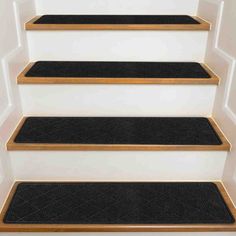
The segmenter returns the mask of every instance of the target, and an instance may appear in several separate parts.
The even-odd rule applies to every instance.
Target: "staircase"
[[[29,45],[30,60],[17,78],[24,115],[6,145],[10,155],[12,168],[16,181],[12,188],[0,215],[0,232],[31,233],[64,232],[70,234],[74,232],[152,232],[181,235],[190,235],[186,232],[199,232],[203,235],[208,232],[221,232],[220,235],[232,235],[236,230],[236,210],[221,180],[227,154],[230,150],[231,146],[215,119],[211,116],[215,95],[220,79],[204,61],[208,32],[211,28],[211,23],[192,14],[196,7],[196,1],[187,1],[172,8],[173,1],[169,0],[164,3],[150,1],[139,1],[132,9],[131,1],[125,5],[119,1],[96,0],[89,3],[73,1],[64,9],[63,0],[55,1],[36,0],[38,12],[47,11],[24,23]]]

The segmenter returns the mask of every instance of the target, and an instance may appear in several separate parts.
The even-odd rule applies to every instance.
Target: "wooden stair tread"
[[[236,231],[236,211],[233,204],[221,182],[159,182],[150,182],[97,182],[93,183],[89,182],[57,182],[53,183],[47,182],[17,182],[13,187],[0,215],[0,232],[231,232]],[[152,193],[156,197],[152,199],[149,206],[146,201],[142,209],[148,213],[149,219],[141,216],[135,220],[139,222],[147,222],[142,224],[128,223],[130,224],[123,223],[130,218],[119,218],[118,223],[113,223],[107,224],[106,222],[117,215],[119,211],[124,213],[128,210],[131,215],[137,216],[134,211],[129,211],[133,206],[136,210],[133,199],[125,208],[119,207],[115,214],[111,211],[107,211],[111,218],[103,218],[102,215],[106,213],[106,209],[110,209],[117,200],[117,196],[119,196],[118,204],[125,207],[125,204],[121,204],[124,197],[126,205],[131,197],[139,196],[138,199],[143,198],[151,200]],[[167,218],[165,216],[166,209],[162,211],[162,206],[167,205],[171,205],[168,215],[174,214],[176,210],[174,205],[178,202],[177,212],[178,211],[177,217]],[[89,217],[85,221],[81,214],[87,214],[87,210],[98,212],[101,216],[97,218]],[[86,207],[80,209],[78,215],[73,203],[78,207],[78,201],[83,201],[83,196],[86,200]],[[156,214],[152,215],[156,208],[154,207],[156,203],[158,212],[164,213],[159,218]],[[181,206],[189,210],[182,215],[178,208]],[[172,222],[179,219],[179,222],[174,224],[170,223],[166,224],[158,223],[162,220],[165,222]],[[53,198],[37,198],[41,195],[46,193]],[[64,214],[67,210],[73,209],[68,216],[61,214],[60,208]],[[166,198],[166,191],[176,196],[172,198]],[[148,190],[149,194],[142,194],[143,189]],[[125,191],[125,195],[121,194],[116,195],[117,191],[120,192]],[[58,198],[63,201],[63,204],[56,200]],[[47,208],[43,208],[46,200]],[[37,215],[34,214],[35,210],[37,206]],[[196,211],[195,203],[199,206]],[[213,215],[209,216],[209,209]],[[150,225],[149,221],[156,221]],[[142,207],[142,202],[137,206]],[[43,214],[39,214],[42,208]],[[130,196],[129,192],[133,188]],[[107,204],[104,209],[103,204]],[[128,186],[129,191],[125,190]],[[106,191],[110,194],[105,195]],[[24,202],[22,211],[22,202]],[[99,210],[101,206],[103,211]],[[164,201],[168,203],[160,203]]]
[[[193,62],[135,62],[93,61],[39,61],[34,63],[29,64],[18,77],[18,83],[21,84],[219,84],[219,77],[211,71],[207,65]]]
[[[26,23],[26,30],[210,30],[210,24],[198,17],[183,15],[44,15],[42,16],[38,16]]]
[[[212,119],[202,118],[182,118],[174,117],[170,118],[152,117],[147,118],[143,117],[52,117],[29,117],[22,120],[7,144],[8,150],[187,150],[191,151],[202,150],[230,150],[230,145],[216,124]]]

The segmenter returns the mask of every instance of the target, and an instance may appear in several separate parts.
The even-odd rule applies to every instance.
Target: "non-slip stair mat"
[[[27,77],[87,77],[120,78],[209,78],[211,77],[199,63],[189,62],[112,62],[74,61],[40,61],[35,63],[25,75]]]
[[[28,117],[18,133],[14,141],[17,143],[39,143],[62,144],[129,144],[176,145],[220,145],[222,142],[213,128],[207,118],[179,118],[175,117],[171,118],[149,117]]]
[[[15,224],[114,224],[222,224],[229,224],[234,222],[234,219],[223,199],[216,185],[212,183],[23,183],[18,186],[4,218],[4,223]]]
[[[43,15],[33,23],[36,24],[200,24],[198,21],[191,17],[187,15]]]

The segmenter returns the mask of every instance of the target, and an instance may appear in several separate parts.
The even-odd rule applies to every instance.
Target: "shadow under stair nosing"
[[[25,24],[26,30],[205,30],[210,30],[210,24],[199,17],[194,16],[182,15],[45,15],[41,16],[37,16]]]
[[[230,144],[213,120],[209,118],[187,118],[173,117],[171,118],[155,117],[66,117],[24,117],[18,126],[7,144],[8,150],[84,150],[89,151],[93,150],[140,151],[172,151],[176,150],[191,151],[226,151],[230,150]]]
[[[38,62],[31,63],[21,72],[17,79],[18,84],[194,84],[199,85],[203,84],[210,85],[217,85],[219,82],[219,78],[206,64],[193,62],[138,62],[106,61],[36,61]]]

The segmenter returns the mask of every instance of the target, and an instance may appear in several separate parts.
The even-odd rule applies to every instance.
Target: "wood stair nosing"
[[[3,223],[3,219],[13,196],[19,183],[22,182],[16,182],[12,188],[8,196],[2,211],[0,215],[0,232],[236,232],[236,223],[228,224],[164,224],[153,224],[149,225],[135,224],[129,224],[125,225],[121,224],[61,224],[7,224]],[[236,210],[224,186],[221,182],[214,182],[217,186],[227,206],[231,212],[234,218],[236,219]]]
[[[220,139],[222,143],[221,145],[150,145],[144,144],[146,145],[134,144],[65,144],[43,143],[17,143],[14,141],[16,137],[24,123],[27,117],[24,117],[20,122],[7,143],[7,151],[34,150],[40,151],[44,150],[51,151],[59,150],[72,151],[70,150],[91,151],[228,151],[231,149],[231,145],[225,136],[216,123],[212,118],[207,118]]]
[[[210,30],[211,26],[208,22],[197,16],[190,16],[194,19],[200,23],[201,24],[34,24],[34,22],[38,20],[41,16],[36,16],[25,24],[25,29],[28,30],[177,30],[208,31]]]
[[[17,83],[20,84],[161,84],[166,85],[170,84],[179,85],[207,85],[218,85],[220,80],[218,76],[211,70],[207,64],[201,63],[201,65],[204,69],[210,76],[210,78],[153,78],[114,78],[92,77],[30,77],[26,76],[27,72],[33,67],[36,62],[30,62],[24,69],[17,77]]]

